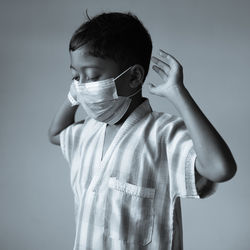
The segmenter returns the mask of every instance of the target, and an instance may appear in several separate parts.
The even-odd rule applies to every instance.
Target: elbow
[[[214,181],[217,182],[224,182],[228,181],[234,177],[237,171],[237,165],[235,161],[233,160],[232,162],[224,164],[224,165],[220,167],[220,169],[217,174]]]
[[[54,138],[49,132],[48,134],[48,139],[51,144],[54,144]]]
[[[49,142],[53,144],[53,134],[51,130],[51,128],[49,128],[47,134],[47,135]]]
[[[55,135],[54,132],[53,134],[49,128],[48,132],[47,137],[48,135],[48,139],[50,143],[55,145],[59,145],[59,141],[58,143],[59,139],[59,135]]]
[[[51,144],[55,144],[54,141],[54,137],[52,136],[48,136],[48,139]]]
[[[196,166],[197,170],[201,175],[205,177],[209,180],[213,182],[219,183],[220,182],[224,182],[228,181],[234,177],[237,171],[237,165],[233,157],[229,160],[225,161],[219,160],[221,161],[210,162],[209,164],[205,164],[203,165],[197,158]]]

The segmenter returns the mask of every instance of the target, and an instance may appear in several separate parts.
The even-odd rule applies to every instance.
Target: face
[[[123,72],[120,68],[118,64],[114,61],[110,59],[104,59],[97,57],[95,57],[89,54],[89,50],[87,46],[84,46],[74,51],[70,51],[70,63],[71,63],[70,67],[72,75],[72,79],[74,79],[81,82],[81,83],[99,81],[117,77],[117,76]],[[134,92],[133,82],[133,78],[131,76],[131,70],[127,72],[115,81],[118,95],[123,96],[127,96]]]

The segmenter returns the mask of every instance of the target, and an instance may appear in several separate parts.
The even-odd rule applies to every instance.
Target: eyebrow
[[[103,68],[95,65],[88,65],[86,66],[81,67],[81,69],[92,68],[102,69]],[[73,70],[78,71],[71,65],[70,64],[70,69],[75,69]]]

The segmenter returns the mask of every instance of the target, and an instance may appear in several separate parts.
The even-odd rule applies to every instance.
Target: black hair
[[[114,60],[122,68],[124,68],[135,64],[139,64],[144,68],[145,78],[148,72],[152,50],[152,41],[149,33],[140,20],[130,12],[127,13],[111,12],[109,13],[103,13],[92,18],[90,18],[87,13],[88,21],[84,22],[74,33],[70,41],[69,48],[70,51],[74,51],[83,46],[88,44],[91,55],[102,58],[108,58]]]

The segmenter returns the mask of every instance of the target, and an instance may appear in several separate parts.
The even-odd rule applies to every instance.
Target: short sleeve
[[[78,146],[83,123],[83,121],[82,121],[70,125],[60,132],[59,136],[60,138],[60,147],[63,155],[66,160],[69,164],[70,165],[75,152],[76,152]]]
[[[171,195],[186,198],[203,198],[208,196],[214,192],[215,188],[215,184],[203,177],[197,174],[195,167],[195,163],[197,156],[193,146],[193,142],[183,120],[179,117],[172,116],[174,117],[168,125],[168,130],[166,134],[166,143],[168,163],[169,173],[170,189]],[[200,179],[196,179],[198,175]]]

